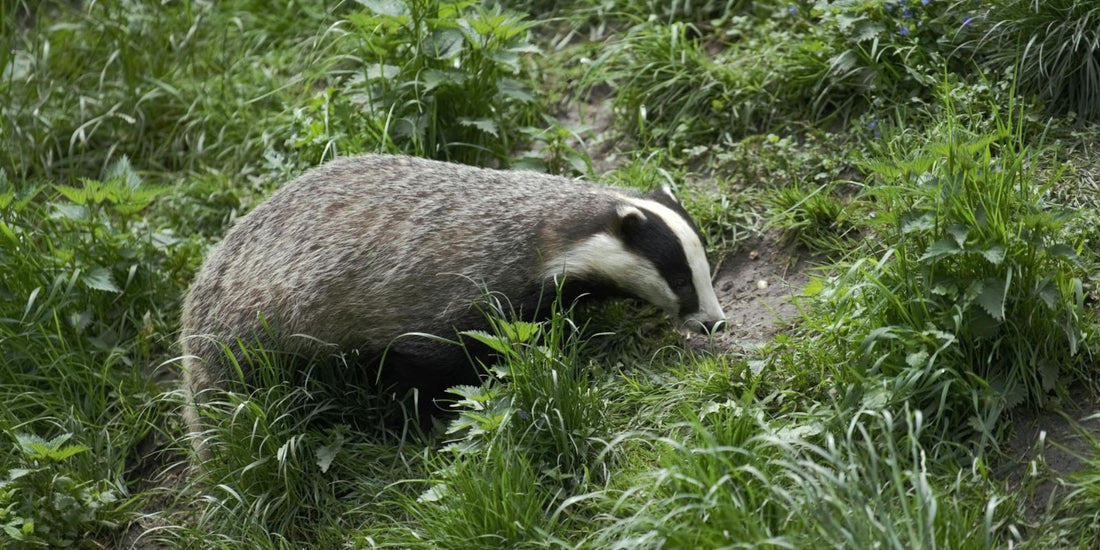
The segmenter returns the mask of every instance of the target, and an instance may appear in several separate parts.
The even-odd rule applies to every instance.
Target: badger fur
[[[267,348],[307,357],[338,352],[377,361],[385,351],[383,370],[394,374],[391,380],[433,398],[453,384],[477,381],[464,350],[431,339],[399,336],[416,332],[454,339],[457,330],[485,328],[485,313],[473,305],[485,299],[487,289],[526,316],[538,316],[538,304],[550,304],[561,281],[571,294],[626,294],[655,304],[689,327],[708,329],[725,318],[716,296],[698,229],[667,188],[650,195],[537,173],[490,170],[407,157],[370,155],[331,161],[288,184],[236,223],[202,266],[186,297],[181,321],[185,386],[199,402],[203,391],[235,378],[223,344],[236,353],[235,342],[260,342]]]

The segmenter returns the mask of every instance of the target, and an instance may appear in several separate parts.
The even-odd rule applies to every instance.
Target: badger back
[[[385,347],[398,335],[410,332],[446,334],[479,321],[482,313],[467,307],[489,290],[519,300],[541,290],[545,281],[560,276],[612,286],[657,305],[688,322],[706,326],[724,317],[709,280],[709,271],[697,228],[667,191],[647,196],[568,179],[527,172],[505,172],[405,157],[367,155],[332,161],[291,182],[238,221],[203,266],[186,300],[183,322],[186,350],[202,355],[202,342],[187,344],[190,335],[208,335],[220,340],[256,334],[263,318],[276,325],[283,334],[307,334],[314,338],[295,340],[302,347],[325,341],[343,348]]]
[[[565,220],[582,220],[613,207],[616,198],[589,184],[535,173],[495,171],[406,157],[368,155],[332,161],[289,183],[238,221],[207,260],[193,284],[184,308],[183,335],[205,334],[225,338],[255,332],[259,311],[284,333],[303,333],[340,346],[385,345],[396,335],[408,332],[448,332],[463,321],[461,315],[480,316],[464,307],[488,290],[510,294],[528,290],[542,274],[540,257],[565,244],[551,238],[545,247],[538,245],[539,237],[558,233],[548,228],[569,225]]]

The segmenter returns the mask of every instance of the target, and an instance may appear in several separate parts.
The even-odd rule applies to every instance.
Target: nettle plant
[[[144,184],[125,157],[111,165],[102,181],[86,179],[75,185],[10,185],[0,176],[0,257],[0,264],[9,276],[0,281],[0,297],[24,301],[25,307],[20,322],[53,324],[53,317],[60,317],[62,326],[85,338],[94,348],[106,351],[117,347],[127,336],[140,335],[142,346],[148,346],[154,328],[163,328],[171,316],[162,302],[164,289],[182,286],[181,281],[196,251],[170,232],[156,229],[141,215],[166,188]]]
[[[1063,231],[1071,218],[1043,199],[1058,175],[1041,177],[1035,170],[1038,153],[1025,145],[1018,133],[1023,121],[1007,121],[999,115],[997,133],[975,134],[949,121],[923,137],[924,145],[908,152],[902,139],[895,140],[886,159],[866,164],[877,216],[870,224],[890,246],[875,251],[877,257],[858,260],[828,285],[811,285],[811,291],[830,303],[825,338],[850,351],[853,365],[838,367],[837,376],[862,388],[865,406],[910,403],[921,409],[939,436],[954,439],[980,436],[984,443],[995,444],[1002,411],[1023,404],[1042,404],[1059,381],[1086,378],[1091,326],[1084,314],[1083,267],[1077,256],[1081,245]]]
[[[90,451],[86,446],[67,443],[73,434],[62,434],[48,440],[32,434],[15,433],[17,455],[15,466],[7,470],[0,479],[0,541],[6,540],[28,546],[67,547],[77,543],[94,530],[115,527],[121,516],[118,504],[119,496],[106,480],[88,480],[77,477],[65,465],[69,458]]]
[[[468,0],[445,2],[434,0],[362,0],[368,10],[348,16],[361,43],[361,71],[343,84],[342,94],[383,129],[382,134],[400,150],[432,158],[479,164],[489,161],[506,162],[517,142],[523,139],[522,129],[535,121],[539,110],[536,95],[525,82],[524,57],[540,52],[527,38],[532,24],[519,15],[490,9]]]

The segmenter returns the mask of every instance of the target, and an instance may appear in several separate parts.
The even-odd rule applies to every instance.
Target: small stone
[[[763,290],[767,288],[769,283],[765,280],[763,279],[756,281],[756,285],[758,289]]]
[[[754,260],[758,258],[760,253],[756,250],[752,250],[749,254],[749,258],[750,260]]]

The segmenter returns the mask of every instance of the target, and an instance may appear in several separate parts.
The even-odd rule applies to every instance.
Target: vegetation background
[[[1100,2],[1093,0],[677,0],[588,0],[482,3],[469,0],[2,0],[0,11],[0,545],[6,548],[953,548],[1097,548],[1100,544],[1100,446],[1089,427],[1096,402],[1100,106]],[[339,384],[339,372],[306,388],[276,383],[250,394],[224,393],[203,411],[213,454],[201,472],[188,472],[192,449],[181,427],[177,336],[180,299],[205,253],[233,221],[294,175],[331,158],[364,152],[402,153],[480,165],[539,170],[641,188],[672,184],[705,230],[715,266],[759,256],[772,282],[795,279],[784,314],[758,339],[737,330],[707,342],[684,340],[654,312],[631,303],[561,311],[541,325],[501,320],[482,338],[504,356],[482,386],[455,388],[455,415],[426,434],[372,421],[401,411],[364,389]],[[254,366],[278,378],[279,359],[257,350]],[[1069,459],[1048,434],[1074,435]]]

